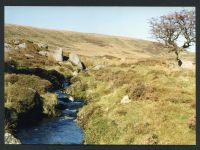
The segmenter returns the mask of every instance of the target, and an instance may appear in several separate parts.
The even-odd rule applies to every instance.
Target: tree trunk
[[[183,63],[180,58],[179,55],[180,52],[178,46],[176,46],[175,49],[176,58],[179,68]]]

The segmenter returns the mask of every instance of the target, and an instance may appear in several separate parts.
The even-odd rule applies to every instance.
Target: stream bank
[[[62,113],[60,117],[48,118],[43,119],[43,120],[36,125],[35,125],[31,127],[24,128],[19,130],[17,134],[17,138],[21,141],[22,144],[82,144],[83,138],[83,131],[77,124],[75,120],[77,116],[78,111],[79,107],[80,109],[84,104],[83,100],[79,100],[75,99],[76,100],[72,101],[67,98],[70,94],[63,93],[62,90],[58,90],[54,92],[58,95],[57,96],[58,104],[56,108],[62,111]],[[63,82],[64,88],[66,88],[70,86],[69,81],[64,80],[66,81]]]

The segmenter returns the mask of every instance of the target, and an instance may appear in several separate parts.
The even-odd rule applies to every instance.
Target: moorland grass
[[[188,127],[188,120],[194,115],[196,110],[192,106],[195,102],[195,73],[191,70],[182,70],[179,68],[172,70],[162,61],[152,60],[146,60],[145,62],[141,63],[130,64],[122,67],[116,65],[113,67],[112,65],[96,71],[90,70],[87,73],[83,72],[77,77],[72,78],[72,85],[68,91],[74,95],[85,99],[87,104],[80,111],[77,119],[80,125],[84,128],[85,134],[84,144],[195,144],[195,130]],[[128,95],[131,100],[131,102],[127,104],[121,104],[120,102],[123,96]],[[129,67],[133,65],[133,69]]]

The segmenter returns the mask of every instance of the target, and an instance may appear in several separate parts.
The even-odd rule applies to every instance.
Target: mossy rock
[[[10,86],[6,88],[6,93],[5,97],[6,101],[5,106],[6,108],[11,110],[15,110],[17,115],[17,120],[16,118],[10,117],[10,122],[15,121],[15,119],[16,119],[18,128],[19,127],[22,126],[26,126],[35,123],[41,119],[43,115],[43,103],[38,92],[32,89],[25,87],[21,87],[17,85],[10,85]],[[15,113],[10,113],[13,114]]]

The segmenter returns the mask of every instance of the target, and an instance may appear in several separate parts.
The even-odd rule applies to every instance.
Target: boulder
[[[46,56],[47,57],[49,52],[45,51],[39,51],[38,54],[42,56]]]
[[[34,56],[29,54],[25,54],[24,53],[25,57],[30,58],[34,58]]]
[[[128,95],[127,95],[123,97],[121,101],[121,103],[128,103],[132,101],[130,100]]]
[[[9,133],[5,133],[4,136],[5,144],[21,144],[20,140],[16,138],[11,134]]]
[[[53,53],[53,56],[56,61],[61,62],[63,61],[63,52],[62,48],[60,48],[56,49]]]
[[[74,101],[74,97],[70,96],[68,96],[68,99],[73,102]]]
[[[100,65],[96,65],[93,69],[93,70],[97,70],[101,69],[105,67],[105,65],[98,64]]]
[[[23,44],[19,44],[18,47],[19,49],[23,49],[27,48],[27,47],[26,43],[21,43]]]
[[[79,58],[77,54],[74,53],[70,53],[69,56],[69,61],[74,65],[78,66],[79,68],[79,69],[83,70],[84,69],[84,65],[83,67],[82,63]]]
[[[194,66],[192,61],[190,61],[182,60],[182,63],[181,68],[188,69],[193,69]]]
[[[39,48],[48,49],[48,45],[44,43],[39,43],[38,46]]]

